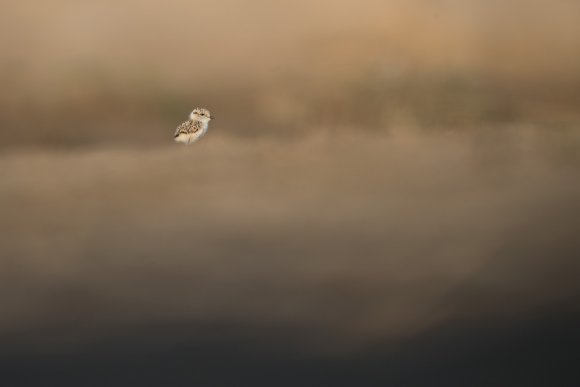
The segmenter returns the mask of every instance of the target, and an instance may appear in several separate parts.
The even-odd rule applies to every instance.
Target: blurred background
[[[0,5],[0,371],[5,386],[371,386],[483,386],[578,385],[574,358],[578,355],[580,312],[580,217],[580,2],[561,0],[413,0],[215,1],[3,1]],[[195,106],[207,107],[216,118],[202,141],[188,147],[173,143],[173,132]]]

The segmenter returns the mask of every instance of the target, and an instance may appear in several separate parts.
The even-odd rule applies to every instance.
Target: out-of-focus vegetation
[[[220,118],[212,126],[216,132],[240,137],[266,135],[290,137],[321,130],[373,131],[387,133],[403,124],[423,130],[467,130],[491,126],[499,128],[517,124],[542,126],[551,131],[579,126],[580,50],[576,39],[580,32],[576,17],[580,7],[575,2],[517,1],[507,3],[474,1],[349,2],[301,1],[283,7],[258,1],[209,3],[174,0],[162,6],[126,0],[114,4],[55,2],[5,2],[0,18],[1,45],[0,147],[108,145],[137,146],[161,143],[193,106],[205,105]]]

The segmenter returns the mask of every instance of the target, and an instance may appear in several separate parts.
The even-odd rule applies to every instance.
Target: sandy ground
[[[470,135],[427,135],[351,136],[344,134],[336,138],[320,135],[298,141],[261,140],[249,141],[210,135],[190,148],[171,144],[156,148],[96,148],[65,151],[29,150],[6,152],[0,156],[1,255],[0,286],[0,337],[6,350],[52,351],[149,330],[169,340],[207,337],[218,326],[248,332],[261,331],[305,348],[346,352],[382,341],[412,337],[449,321],[464,321],[466,325],[537,315],[550,308],[574,309],[579,289],[575,274],[580,245],[577,238],[580,185],[576,157],[566,159],[541,137],[493,137],[493,147]]]

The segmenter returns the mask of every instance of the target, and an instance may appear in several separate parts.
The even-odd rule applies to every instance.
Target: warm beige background
[[[244,137],[257,134],[301,135],[320,128],[354,126],[358,132],[366,127],[385,132],[403,122],[415,122],[422,127],[444,126],[463,127],[484,123],[501,124],[518,120],[562,124],[577,123],[580,47],[578,43],[580,5],[575,1],[521,0],[507,2],[495,1],[298,1],[281,4],[259,0],[206,2],[172,0],[162,3],[127,0],[98,2],[57,0],[49,2],[33,1],[4,1],[0,12],[1,122],[0,146],[44,145],[53,146],[104,144],[134,146],[159,144],[194,105],[206,105],[216,112],[218,132]]]
[[[133,1],[56,1],[3,1],[0,7],[0,335],[3,351],[52,353],[134,333],[144,342],[205,337],[217,326],[240,332],[261,332],[310,350],[352,353],[389,340],[412,338],[453,322],[468,328],[492,322],[518,322],[576,308],[577,285],[580,116],[580,44],[580,3],[571,1],[292,1],[150,2]],[[173,129],[196,104],[208,107],[217,118],[204,139],[190,148],[172,144]]]

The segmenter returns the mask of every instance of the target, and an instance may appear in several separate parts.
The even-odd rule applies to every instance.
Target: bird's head
[[[196,108],[191,112],[189,116],[190,120],[194,120],[199,121],[208,122],[213,119],[213,118],[208,110],[204,108]]]

